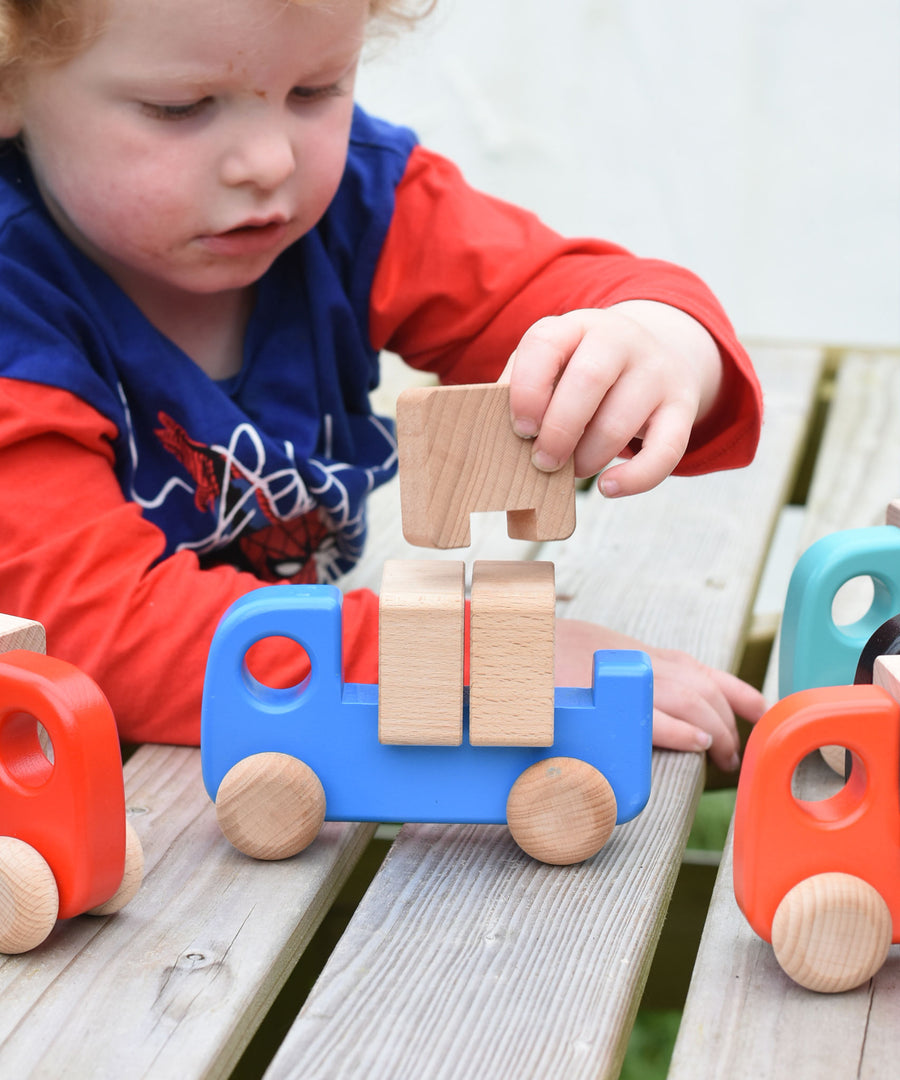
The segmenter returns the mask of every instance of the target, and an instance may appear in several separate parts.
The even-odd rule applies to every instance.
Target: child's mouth
[[[251,222],[205,238],[206,246],[218,254],[232,255],[261,253],[279,245],[287,232],[287,223],[279,220],[257,223]]]

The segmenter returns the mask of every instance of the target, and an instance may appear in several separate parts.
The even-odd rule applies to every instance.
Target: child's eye
[[[151,118],[166,121],[175,121],[187,119],[195,116],[206,106],[211,102],[212,98],[206,97],[193,102],[172,104],[165,104],[145,102],[141,104],[142,111]]]
[[[330,85],[315,87],[298,86],[293,88],[290,95],[295,99],[304,102],[313,102],[333,97],[342,96],[345,92],[342,86],[336,83]]]

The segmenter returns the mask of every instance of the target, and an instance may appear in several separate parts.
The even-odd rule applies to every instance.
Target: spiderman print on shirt
[[[361,551],[365,533],[364,496],[395,469],[396,447],[390,430],[380,429],[387,455],[382,469],[365,469],[312,459],[304,463],[310,476],[323,481],[313,489],[289,457],[281,455],[274,466],[267,458],[264,440],[251,423],[237,425],[227,445],[208,445],[194,438],[168,414],[160,410],[154,434],[165,451],[175,458],[191,478],[191,485],[171,474],[155,499],[143,499],[131,492],[149,518],[163,510],[169,499],[190,496],[193,510],[204,524],[194,539],[180,541],[178,549],[194,549],[204,567],[226,564],[251,572],[262,581],[300,583],[334,580],[352,566]],[[376,417],[370,421],[380,428]]]

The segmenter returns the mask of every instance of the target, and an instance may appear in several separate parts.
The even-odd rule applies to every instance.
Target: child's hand
[[[721,358],[714,340],[700,324],[680,310],[652,301],[627,301],[606,309],[585,309],[539,320],[524,334],[503,375],[509,378],[513,426],[521,436],[534,437],[533,460],[538,467],[551,472],[565,463],[574,451],[577,477],[597,475],[637,437],[644,443],[631,460],[612,467],[601,476],[600,488],[605,496],[627,495],[649,490],[669,475],[684,454],[694,423],[708,412],[719,390],[722,372]]]
[[[765,699],[757,690],[733,675],[706,666],[681,651],[648,647],[622,634],[580,620],[558,619],[556,626],[556,683],[560,686],[590,686],[593,654],[598,648],[643,649],[651,658],[654,678],[653,744],[658,747],[687,751],[708,751],[711,759],[723,770],[736,771],[739,767],[739,743],[734,714],[755,723],[766,709]]]

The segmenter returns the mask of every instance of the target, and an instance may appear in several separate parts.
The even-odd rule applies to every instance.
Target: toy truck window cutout
[[[126,818],[120,749],[115,722],[106,699],[91,678],[70,664],[25,648],[0,653],[0,953],[15,954],[33,949],[47,938],[57,921],[84,913],[106,915],[122,909],[138,891],[143,873],[142,845]],[[13,620],[3,616],[1,630]]]
[[[791,694],[774,705],[758,723],[748,741],[738,787],[734,832],[734,885],[737,902],[755,932],[774,947],[776,959],[790,977],[809,989],[825,992],[849,990],[866,982],[881,968],[892,942],[900,941],[900,698],[900,656],[883,656],[874,661],[874,684],[811,688]],[[833,744],[847,749],[853,759],[848,779],[836,794],[819,802],[797,799],[790,789],[795,770],[806,754]]]
[[[226,836],[241,852],[261,858],[287,858],[313,841],[324,820],[393,822],[508,823],[519,845],[539,860],[563,864],[581,861],[597,852],[615,825],[632,819],[646,804],[650,787],[652,677],[649,658],[641,652],[613,651],[595,653],[592,688],[557,688],[553,702],[553,742],[547,746],[472,745],[468,733],[468,689],[464,692],[462,737],[459,745],[398,745],[378,742],[378,686],[342,682],[341,592],[330,584],[264,587],[242,597],[225,613],[215,633],[208,658],[202,710],[201,752],[204,782]],[[306,649],[312,667],[304,683],[284,690],[262,685],[250,673],[244,656],[255,643],[269,637],[287,637]]]

